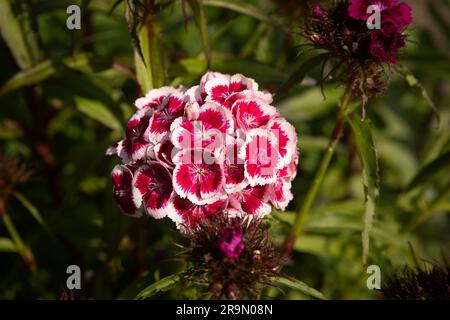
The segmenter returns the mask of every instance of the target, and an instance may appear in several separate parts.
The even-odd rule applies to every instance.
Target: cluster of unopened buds
[[[144,212],[158,219],[166,216],[172,219],[180,230],[195,229],[200,220],[219,214],[242,218],[248,215],[260,220],[271,212],[272,206],[284,210],[292,198],[291,183],[296,174],[298,158],[296,130],[277,111],[272,104],[272,94],[258,90],[258,83],[239,74],[231,75],[209,72],[201,78],[200,84],[187,89],[183,88],[164,87],[152,90],[134,102],[137,110],[126,126],[125,138],[108,149],[107,153],[119,155],[123,163],[113,169],[114,198],[125,213],[134,216],[139,216]]]

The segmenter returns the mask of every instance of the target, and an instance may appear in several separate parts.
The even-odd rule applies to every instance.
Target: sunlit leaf
[[[13,241],[8,238],[2,238],[4,237],[0,238],[0,252],[16,252],[17,250],[17,249]]]
[[[108,107],[101,102],[97,100],[88,99],[83,97],[76,97],[75,100],[76,106],[78,110],[93,119],[101,123],[107,127],[114,130],[122,130],[122,126],[119,120],[115,116],[108,108]]]
[[[22,69],[28,69],[38,62],[41,56],[41,52],[38,46],[37,36],[32,28],[32,25],[29,5],[27,1],[7,0],[2,0],[0,3],[0,31],[17,63]]]
[[[312,288],[305,283],[299,280],[289,277],[280,276],[276,277],[272,277],[271,279],[274,284],[279,285],[283,285],[295,290],[297,290],[306,295],[318,299],[322,300],[326,300],[326,298],[322,293],[317,290],[313,288]]]
[[[370,233],[373,224],[373,220],[375,213],[375,206],[379,196],[379,174],[378,159],[372,136],[372,131],[370,121],[366,119],[362,120],[356,117],[349,116],[348,120],[351,126],[355,139],[358,153],[362,167],[362,173],[365,196],[364,228],[362,232],[363,254],[363,263],[366,264],[369,251]]]
[[[137,294],[136,299],[147,299],[160,292],[164,292],[169,290],[175,286],[176,284],[180,282],[183,277],[185,273],[184,272],[180,272],[180,273],[173,274],[162,279],[158,281],[147,287]]]
[[[164,63],[159,40],[159,25],[154,21],[149,21],[141,27],[139,32],[140,48],[141,48],[144,61],[142,61],[139,52],[135,50],[135,62],[137,78],[143,93],[145,93],[154,88],[162,87],[165,83],[165,74]]]
[[[0,95],[26,86],[40,83],[53,76],[64,67],[74,69],[86,73],[103,70],[110,66],[111,61],[109,59],[101,57],[93,57],[83,53],[82,53],[60,60],[48,60],[41,62],[30,68],[18,72],[3,85],[0,90]]]

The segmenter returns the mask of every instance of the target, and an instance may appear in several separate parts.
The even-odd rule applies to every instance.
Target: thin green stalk
[[[313,181],[299,210],[296,215],[293,225],[285,240],[283,247],[283,253],[288,256],[293,250],[296,238],[301,234],[305,221],[306,221],[323,180],[328,168],[337,145],[343,133],[345,122],[345,116],[348,110],[351,97],[351,93],[348,89],[342,98],[334,129],[327,147]]]
[[[14,224],[5,210],[2,210],[1,217],[7,230],[15,245],[18,251],[25,263],[31,270],[35,268],[35,263],[33,254],[30,250],[25,244],[17,230]]]

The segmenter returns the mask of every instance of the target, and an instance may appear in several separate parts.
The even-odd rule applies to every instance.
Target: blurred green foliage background
[[[183,263],[169,260],[179,239],[172,222],[145,217],[137,220],[122,215],[111,197],[110,171],[119,160],[104,156],[107,147],[122,137],[125,124],[134,111],[133,101],[142,94],[135,71],[135,54],[131,33],[125,16],[126,0],[110,13],[114,0],[0,0],[0,154],[21,159],[33,173],[27,182],[17,186],[6,202],[6,212],[35,260],[35,269],[25,264],[4,223],[0,223],[0,299],[58,299],[65,292],[67,265],[78,264],[83,272],[82,290],[74,292],[76,298],[131,298],[146,285],[183,267]],[[386,96],[368,102],[367,115],[373,122],[375,144],[380,163],[381,193],[371,237],[369,264],[380,265],[383,279],[406,264],[414,265],[409,243],[422,264],[442,263],[442,254],[450,256],[450,107],[450,19],[449,2],[445,0],[406,1],[413,6],[415,22],[409,32],[409,44],[401,53],[400,61],[410,68],[428,91],[440,112],[440,124],[418,90],[409,87],[404,78],[392,73],[391,86]],[[260,0],[248,1],[165,1],[155,1],[152,22],[151,82],[146,85],[193,85],[209,67],[205,56],[211,56],[210,70],[231,73],[241,73],[255,79],[261,87],[275,93],[299,66],[300,27],[307,7],[303,1]],[[377,298],[377,293],[366,288],[367,272],[361,261],[361,232],[363,225],[364,191],[361,185],[361,169],[352,135],[347,130],[338,147],[302,236],[296,241],[295,250],[284,271],[335,299],[354,299]],[[316,170],[334,124],[336,108],[343,91],[340,83],[331,81],[325,87],[325,100],[317,84],[320,70],[312,70],[302,85],[298,84],[276,105],[299,132],[300,171],[293,185],[294,199],[285,213],[274,212],[271,218],[274,241],[281,244]],[[81,30],[68,30],[66,8],[72,4],[80,5],[82,14]],[[158,298],[194,298],[196,290],[178,287]],[[295,291],[270,289],[265,295],[286,299],[306,298]]]

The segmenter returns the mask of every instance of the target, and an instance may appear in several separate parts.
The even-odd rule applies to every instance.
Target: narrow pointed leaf
[[[136,299],[147,299],[160,292],[165,292],[169,290],[175,286],[183,277],[185,273],[184,272],[180,272],[180,273],[173,274],[162,279],[156,282],[142,290],[136,297]]]
[[[362,168],[362,177],[365,195],[365,209],[362,235],[363,253],[362,255],[364,264],[366,264],[369,251],[370,235],[373,223],[373,219],[375,214],[375,207],[379,194],[379,170],[377,153],[374,145],[370,121],[366,119],[362,120],[353,116],[349,116],[348,120],[351,126],[356,142],[357,149]]]
[[[308,296],[310,296],[317,299],[325,300],[327,299],[322,293],[317,290],[313,288],[312,288],[305,283],[299,280],[293,278],[280,276],[278,277],[273,277],[272,280],[275,284],[279,285],[283,285],[295,290],[299,291],[304,294]]]
[[[6,238],[2,237],[1,239],[0,237],[0,252],[16,252],[17,250],[17,249],[13,241],[8,238]]]

